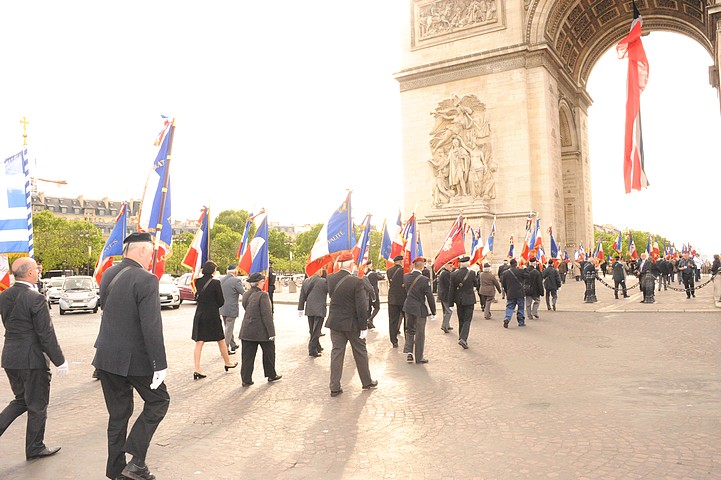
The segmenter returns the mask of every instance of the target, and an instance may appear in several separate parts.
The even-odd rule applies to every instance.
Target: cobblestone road
[[[610,291],[599,290],[599,304],[582,305],[581,285],[570,281],[560,294],[558,313],[541,310],[541,320],[528,320],[528,328],[501,328],[501,303],[494,305],[494,319],[483,320],[477,309],[471,331],[469,351],[459,348],[454,332],[443,334],[439,320],[428,323],[426,348],[429,365],[406,364],[405,357],[387,341],[387,313],[383,307],[368,341],[372,375],[381,383],[376,391],[362,391],[349,350],[343,379],[344,395],[329,398],[329,355],[316,359],[306,356],[307,324],[290,304],[276,306],[278,370],[284,379],[269,385],[261,376],[260,357],[256,364],[255,385],[242,389],[237,371],[225,373],[216,346],[206,345],[202,361],[207,380],[192,381],[193,342],[189,340],[194,306],[184,304],[178,311],[163,311],[170,370],[166,382],[171,395],[170,411],[154,437],[147,462],[159,479],[339,479],[344,478],[435,479],[538,479],[721,478],[721,311],[714,309],[710,289],[701,290],[693,302],[676,292],[659,292],[656,305],[640,305],[637,290],[630,300],[615,302]],[[46,443],[64,447],[56,457],[28,462],[24,458],[25,415],[16,421],[0,439],[0,477],[4,479],[101,479],[104,474],[106,413],[99,384],[91,379],[93,347],[100,315],[84,314],[56,316],[55,327],[71,366],[70,376],[53,382]],[[12,398],[6,379],[0,380],[0,407]],[[329,353],[329,336],[321,338]],[[277,298],[293,302],[288,294]]]

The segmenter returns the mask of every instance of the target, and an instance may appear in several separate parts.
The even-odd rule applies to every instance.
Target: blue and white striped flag
[[[27,253],[31,258],[34,256],[30,180],[27,156],[27,149],[4,160],[4,169],[3,174],[0,178],[0,253]]]

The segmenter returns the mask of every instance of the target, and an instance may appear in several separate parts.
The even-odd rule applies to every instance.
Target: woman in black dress
[[[236,367],[238,363],[231,363],[225,341],[225,336],[219,312],[219,308],[225,303],[220,282],[212,277],[216,269],[216,264],[208,260],[203,266],[201,271],[203,275],[195,281],[197,305],[193,322],[192,339],[196,342],[194,354],[194,379],[199,379],[207,377],[201,373],[200,364],[201,353],[205,342],[214,341],[218,343],[219,349],[225,363],[225,371]]]

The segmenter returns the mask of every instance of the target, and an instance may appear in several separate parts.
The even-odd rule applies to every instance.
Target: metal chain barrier
[[[705,287],[713,282],[715,277],[718,273],[711,276],[709,280],[703,283],[694,286],[694,290],[698,290]],[[671,290],[685,293],[687,289],[672,286],[670,280],[665,287]],[[615,287],[606,282],[600,277],[596,274],[596,279],[603,285],[612,290],[615,290]],[[627,287],[627,291],[640,286],[640,282],[639,282],[629,287]]]

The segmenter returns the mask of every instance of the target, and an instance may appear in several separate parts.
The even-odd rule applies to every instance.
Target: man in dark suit
[[[68,364],[58,343],[50,316],[45,297],[36,290],[39,274],[38,266],[33,259],[25,257],[16,260],[11,267],[15,278],[15,284],[0,295],[0,313],[5,330],[5,340],[2,355],[2,364],[15,397],[0,414],[0,437],[18,416],[27,411],[26,446],[26,456],[27,460],[51,456],[58,452],[61,447],[47,448],[44,442],[44,435],[47,417],[47,408],[49,401],[51,376],[48,359],[57,367],[57,375],[62,376],[68,373]]]
[[[369,368],[366,344],[368,308],[368,296],[361,279],[351,274],[354,264],[353,255],[349,253],[343,253],[338,258],[339,271],[331,275],[327,279],[330,302],[328,318],[325,326],[331,330],[331,339],[332,343],[330,377],[330,397],[335,397],[343,393],[341,382],[346,345],[350,343],[358,372],[364,391],[378,387],[378,382],[372,379]]]
[[[459,269],[451,274],[451,284],[449,292],[449,303],[451,300],[455,303],[459,324],[459,339],[458,343],[464,349],[468,349],[468,338],[470,330],[470,324],[472,320],[474,306],[476,302],[476,296],[474,290],[477,284],[478,280],[476,273],[469,268],[470,258],[467,256],[459,258]]]
[[[620,257],[616,254],[612,267],[612,276],[614,283],[614,291],[615,299],[618,299],[618,287],[621,286],[623,298],[628,298],[626,283],[626,269],[624,264],[620,261]]]
[[[441,329],[444,333],[448,333],[452,328],[450,325],[450,319],[453,313],[452,300],[449,300],[449,296],[451,281],[452,264],[450,262],[443,265],[438,275],[437,289],[438,287],[438,298],[442,304],[443,318]]]
[[[100,304],[103,311],[98,337],[95,343],[96,353],[92,363],[98,369],[106,405],[109,414],[108,429],[108,456],[105,475],[109,478],[155,479],[145,462],[147,451],[154,433],[167,412],[169,405],[169,394],[163,381],[167,371],[157,277],[148,271],[153,255],[153,243],[149,233],[133,233],[124,240],[124,260],[106,271],[102,278],[100,289]],[[137,391],[144,402],[144,407],[126,439],[128,422],[133,412],[133,390]],[[133,456],[126,464],[126,452]]]
[[[503,278],[503,274],[510,268],[510,266],[508,262],[508,259],[504,259],[503,264],[499,266],[497,274],[499,281]],[[502,289],[502,299],[506,299],[506,293],[505,289]]]
[[[435,319],[436,311],[436,305],[429,278],[422,274],[425,260],[422,256],[413,260],[413,270],[404,276],[404,283],[407,294],[403,309],[407,322],[407,330],[404,348],[408,361],[413,362],[415,352],[415,363],[420,364],[429,363],[424,354],[426,317],[431,316],[431,320]]]
[[[402,263],[403,263],[403,256],[399,255],[393,258],[394,264],[386,273],[389,284],[389,288],[387,301],[388,305],[389,325],[389,330],[390,340],[394,348],[398,348],[398,335],[400,332],[400,327],[402,311],[406,296],[406,292],[403,286],[403,279],[404,275]]]
[[[517,268],[517,261],[515,258],[510,260],[510,268],[505,271],[501,280],[503,290],[506,291],[507,299],[503,325],[507,329],[515,308],[517,307],[516,316],[519,327],[525,327],[525,294],[523,284],[529,274],[524,270]]]
[[[302,285],[299,297],[298,308],[298,314],[300,318],[305,314],[308,319],[309,331],[310,339],[308,345],[309,356],[314,357],[320,357],[323,349],[319,340],[323,323],[327,312],[327,298],[328,290],[326,278],[323,277],[324,270],[322,269],[317,271],[314,275],[305,279]]]
[[[648,253],[644,252],[641,255],[641,259],[638,265],[638,269],[637,273],[639,278],[640,288],[643,293],[643,299],[640,303],[655,303],[655,279],[651,271],[652,262],[648,257]]]
[[[688,253],[683,253],[681,258],[678,263],[679,276],[683,279],[685,290],[688,298],[695,297],[694,272],[694,268],[693,259],[691,259]]]
[[[373,289],[374,294],[374,298],[369,298],[369,312],[368,329],[376,329],[375,325],[373,324],[373,320],[380,310],[380,306],[379,281],[384,279],[384,276],[375,270],[371,261],[369,260],[367,264],[366,277]]]

